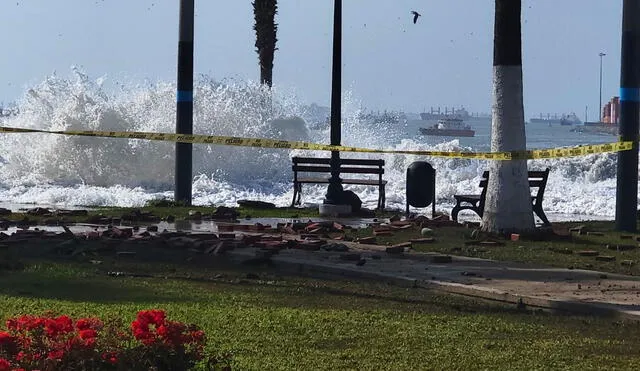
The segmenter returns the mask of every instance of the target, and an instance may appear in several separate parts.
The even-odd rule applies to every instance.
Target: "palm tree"
[[[270,89],[272,86],[273,63],[277,40],[276,36],[277,30],[277,25],[275,22],[275,16],[277,13],[277,0],[256,0],[252,3],[254,10],[254,16],[255,22],[254,29],[256,33],[256,42],[255,44],[259,59],[260,71],[260,79],[262,84],[267,85]]]
[[[495,16],[494,35],[492,129],[491,151],[526,151],[526,141],[523,102],[523,90],[521,36],[521,0],[495,0]],[[484,231],[495,233],[525,232],[534,230],[535,226],[532,211],[526,158],[508,161],[492,161],[489,166],[490,171],[482,227]]]

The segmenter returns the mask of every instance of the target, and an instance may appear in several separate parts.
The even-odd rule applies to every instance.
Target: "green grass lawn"
[[[59,262],[26,262],[24,270],[0,271],[0,316],[4,318],[22,313],[39,314],[47,310],[74,315],[94,315],[121,318],[129,323],[139,309],[165,308],[170,318],[200,325],[208,334],[211,348],[234,353],[234,369],[249,370],[317,370],[353,369],[378,370],[459,369],[640,369],[640,325],[603,318],[560,316],[537,312],[521,312],[510,306],[435,293],[421,289],[398,288],[380,283],[337,281],[283,277],[267,270],[254,271],[260,279],[248,279],[246,270],[226,266],[188,267],[113,262],[106,261],[102,264]],[[147,278],[108,277],[107,271],[132,271],[155,275]]]

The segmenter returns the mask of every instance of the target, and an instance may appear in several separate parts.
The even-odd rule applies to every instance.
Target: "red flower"
[[[164,311],[160,310],[152,310],[148,312],[150,313],[149,314],[153,319],[153,323],[157,325],[164,323],[166,316]]]
[[[40,316],[23,315],[18,317],[11,318],[6,321],[7,331],[0,331],[0,354],[19,364],[27,364],[36,369],[54,366],[64,359],[65,364],[69,362],[76,362],[75,357],[88,357],[94,361],[102,359],[103,364],[119,365],[120,351],[125,351],[133,338],[137,339],[144,346],[145,358],[147,352],[174,352],[185,356],[185,362],[191,364],[203,358],[205,335],[196,325],[186,325],[180,322],[167,320],[165,311],[153,309],[138,312],[134,321],[131,322],[131,332],[124,332],[112,326],[105,327],[102,321],[97,318],[81,318],[75,321],[67,315],[55,316],[50,313]],[[0,357],[0,371],[9,370],[18,371],[21,369],[12,369],[9,361]],[[98,336],[105,331],[105,343],[98,343]],[[113,344],[109,342],[115,336],[117,342]],[[149,362],[142,358],[139,362]],[[105,348],[110,350],[105,352]]]
[[[47,358],[50,359],[54,360],[58,360],[62,359],[64,355],[64,351],[59,349],[58,350],[54,350],[49,352]]]
[[[166,325],[160,325],[156,330],[157,334],[161,337],[165,337],[167,336],[169,331]]]
[[[17,321],[15,318],[11,318],[6,320],[6,326],[8,330],[17,330]]]
[[[161,332],[162,326],[158,330],[158,335],[168,344],[174,346],[179,346],[183,345],[187,342],[189,342],[189,338],[184,333],[187,329],[186,325],[179,322],[168,321],[165,330]]]
[[[95,318],[81,318],[76,321],[76,326],[77,330],[86,330],[90,329],[95,330],[100,330],[103,326],[103,324],[99,319]]]
[[[97,335],[97,331],[96,331],[92,329],[87,329],[83,330],[80,330],[78,333],[79,337],[84,340],[90,339],[91,338],[95,338]]]
[[[43,326],[44,324],[44,320],[43,318],[26,315],[15,318],[8,319],[6,322],[7,329],[11,331],[30,331]]]
[[[88,338],[84,340],[84,345],[88,347],[93,347],[95,346],[97,341],[95,337],[91,337],[93,338]]]
[[[164,311],[160,310],[148,310],[138,312],[136,319],[132,322],[131,326],[134,337],[145,345],[149,345],[155,342],[157,338],[158,331],[162,332],[167,331],[163,328],[166,324],[166,316]]]
[[[160,310],[149,310],[147,311],[142,311],[138,312],[136,320],[143,326],[147,326],[150,324],[156,326],[156,327],[164,324],[166,316],[164,311]]]
[[[45,321],[45,327],[47,335],[54,338],[62,334],[66,334],[73,331],[73,322],[71,318],[64,315],[57,318],[50,318]]]
[[[12,336],[8,333],[3,331],[0,331],[0,346],[6,344],[11,344],[14,340]]]
[[[5,358],[0,358],[0,371],[11,371],[11,366],[8,360],[4,359]]]
[[[141,341],[146,344],[152,342],[155,336],[151,332],[149,328],[149,324],[142,321],[136,320],[132,322],[132,328],[133,334],[136,339]]]
[[[116,352],[107,352],[102,354],[102,359],[110,363],[111,364],[116,364],[117,362],[118,361]]]

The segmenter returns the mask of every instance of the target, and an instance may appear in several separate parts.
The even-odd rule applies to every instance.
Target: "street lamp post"
[[[632,150],[618,152],[617,169],[616,210],[616,231],[637,232],[638,180],[638,140],[640,133],[639,123],[640,113],[640,71],[637,67],[640,63],[640,0],[623,0],[623,11],[621,49],[620,109],[619,133],[621,141],[631,141],[633,145]]]
[[[333,43],[332,79],[330,140],[330,145],[341,145],[341,68],[342,64],[341,60],[342,30],[342,0],[335,0],[334,4]],[[339,205],[343,203],[343,192],[342,181],[340,178],[340,151],[332,151],[330,164],[331,170],[331,175],[324,203],[330,205]]]
[[[603,56],[606,56],[606,54],[601,52],[599,53],[600,61],[599,82],[599,122],[602,122],[602,112],[603,108],[602,103],[602,74],[603,74],[602,70],[602,66]]]
[[[193,68],[194,42],[194,0],[180,0],[180,6],[177,84],[176,133],[189,135],[193,134]],[[192,144],[176,142],[175,147],[175,181],[174,198],[176,202],[181,202],[191,206],[192,198]]]

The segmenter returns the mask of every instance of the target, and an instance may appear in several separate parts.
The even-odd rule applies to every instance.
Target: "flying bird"
[[[413,22],[415,25],[418,19],[421,15],[422,14],[420,14],[416,11],[411,11],[411,15],[412,14],[414,15],[413,20]]]

